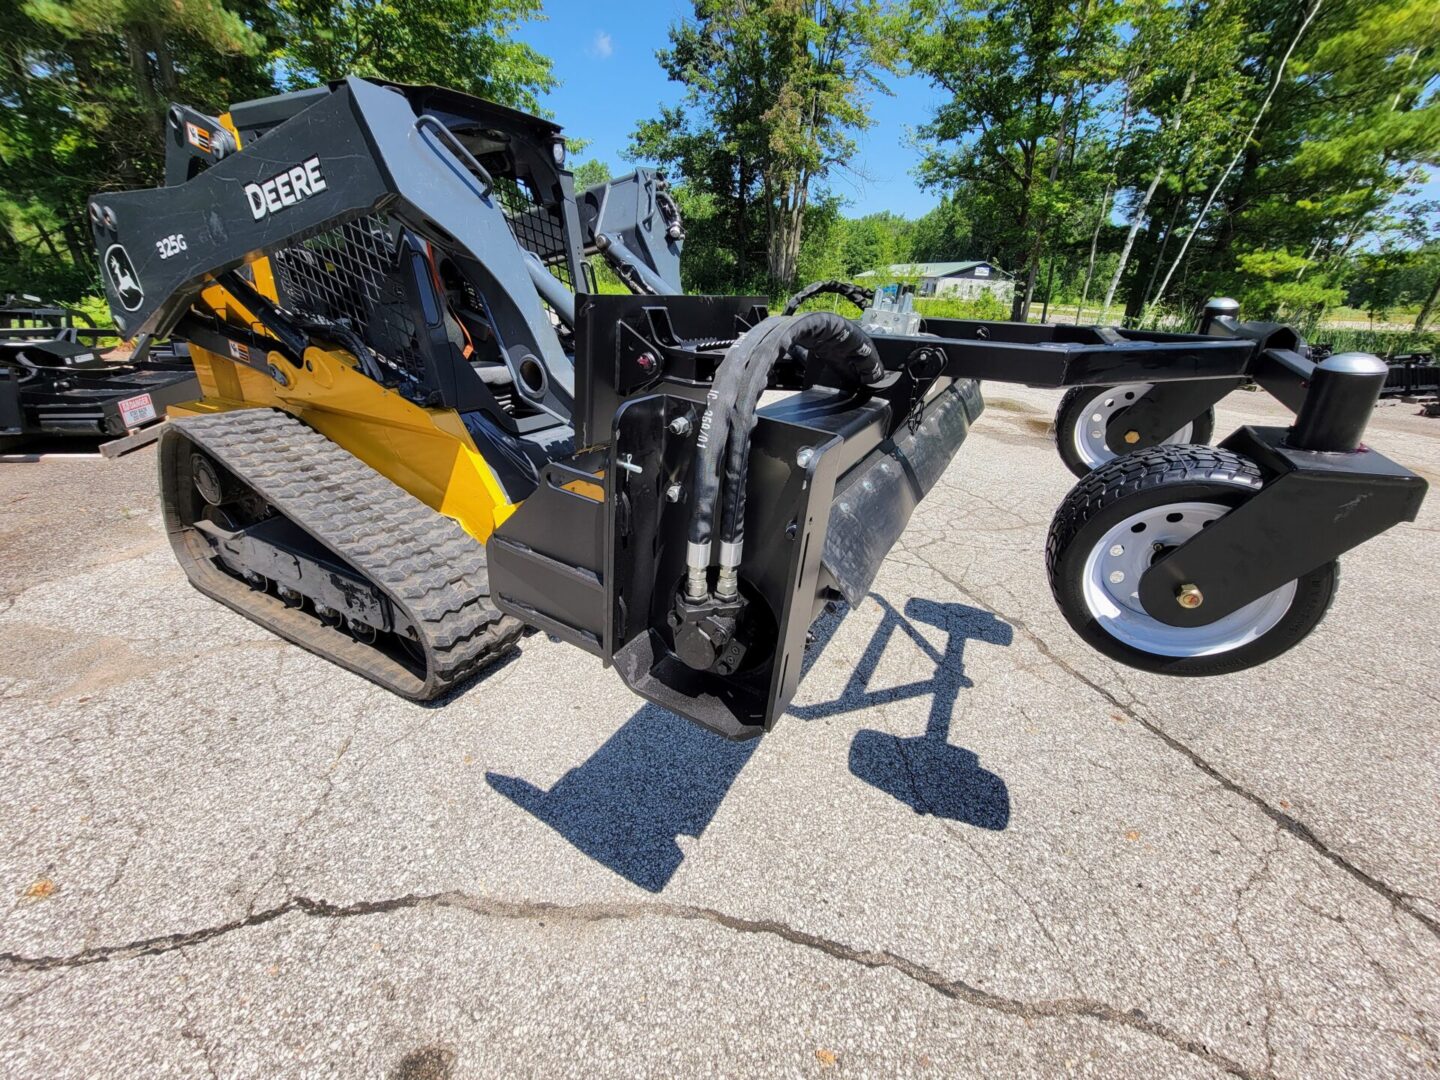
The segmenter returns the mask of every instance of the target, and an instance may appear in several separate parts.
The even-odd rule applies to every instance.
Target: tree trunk
[[[1150,219],[1136,246],[1134,257],[1135,271],[1131,279],[1122,316],[1123,320],[1132,325],[1141,312],[1143,298],[1140,283],[1154,267],[1163,229],[1162,216],[1156,212]]]
[[[77,267],[93,266],[96,258],[93,242],[88,233],[79,223],[71,219],[66,219],[62,224],[62,233],[72,260]]]
[[[1150,302],[1150,295],[1163,260],[1170,237],[1173,235],[1180,211],[1187,200],[1184,196],[1185,184],[1183,178],[1169,219],[1163,234],[1143,292],[1138,314],[1143,316],[1145,308]]]
[[[1098,238],[1108,212],[1111,194],[1112,182],[1107,181],[1089,248],[1085,275],[1081,295],[1076,312],[1076,324],[1081,323],[1083,316],[1083,310],[1092,281],[1097,256]]]
[[[1315,0],[1294,34],[1278,66],[1272,83],[1256,114],[1244,139],[1204,203],[1193,226],[1187,233],[1180,250],[1156,293],[1155,302],[1160,302],[1176,270],[1184,260],[1191,241],[1199,231],[1214,200],[1250,146],[1258,128],[1282,80],[1287,64],[1305,32],[1319,10],[1322,0]]]
[[[1121,251],[1118,263],[1107,290],[1099,322],[1103,324],[1106,319],[1135,242],[1136,237],[1145,219],[1150,203],[1166,170],[1166,166],[1162,164],[1157,170],[1143,197],[1133,213],[1125,241]]]
[[[151,34],[161,88],[165,97],[169,99],[176,95],[178,83],[170,49],[161,27],[154,27]]]
[[[1440,301],[1440,276],[1438,274],[1435,282],[1417,317],[1414,327],[1415,332],[1423,331]]]
[[[1042,214],[1036,229],[1036,235],[1031,249],[1024,300],[1019,321],[1027,322],[1038,276],[1039,265],[1045,250],[1049,223],[1048,214]],[[1048,175],[1048,182],[1052,189],[1058,180],[1060,165],[1065,155],[1071,99],[1067,92],[1062,105],[1056,145]]]
[[[132,80],[137,93],[145,123],[158,139],[163,135],[163,107],[157,98],[150,74],[148,53],[132,28],[126,31],[124,38],[131,69]]]
[[[1024,311],[1025,298],[1022,290],[1017,288],[1012,297],[1012,307],[1010,321],[1015,322],[1021,322],[1025,320]],[[1028,183],[1022,198],[1022,206],[1020,219],[1018,223],[1018,233],[1023,236],[1028,227],[1029,212]]]

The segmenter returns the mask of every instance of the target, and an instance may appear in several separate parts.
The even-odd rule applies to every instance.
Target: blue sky
[[[677,103],[682,88],[666,80],[654,53],[668,43],[668,26],[694,10],[689,0],[545,0],[546,21],[523,25],[516,35],[551,58],[560,86],[541,100],[570,136],[591,140],[577,160],[600,158],[617,174],[633,168],[621,156],[638,121],[657,115],[661,104]],[[893,96],[874,95],[871,103],[875,126],[858,136],[859,148],[850,168],[832,176],[831,188],[849,203],[848,212],[853,215],[889,210],[915,218],[937,205],[938,196],[920,189],[912,174],[919,156],[909,145],[909,131],[929,119],[941,96],[923,78],[889,78]],[[1435,170],[1422,190],[1424,198],[1440,200],[1440,170]]]
[[[683,91],[667,80],[654,56],[666,44],[669,24],[694,11],[688,0],[642,0],[581,3],[576,0],[546,0],[546,21],[524,25],[516,35],[552,59],[561,86],[541,99],[569,136],[591,140],[577,160],[593,157],[606,161],[615,173],[634,168],[620,157],[638,121],[657,115],[661,104],[676,104]],[[935,195],[919,190],[911,172],[919,157],[907,144],[907,131],[928,119],[937,98],[925,80],[890,79],[895,96],[873,98],[874,127],[858,136],[859,149],[850,169],[831,177],[833,191],[849,202],[848,212],[855,215],[888,209],[915,218],[939,202]]]

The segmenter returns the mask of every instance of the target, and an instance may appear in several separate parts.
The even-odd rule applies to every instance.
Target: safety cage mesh
[[[547,206],[535,197],[529,183],[512,177],[495,176],[494,189],[511,230],[520,246],[540,257],[554,275],[568,287],[573,289],[563,218],[559,207]]]
[[[424,363],[414,344],[416,329],[402,297],[394,295],[397,284],[391,274],[397,260],[397,232],[385,214],[371,214],[319,233],[273,253],[271,263],[281,304],[292,311],[349,326],[377,355],[382,362],[399,374],[417,382],[424,381]]]

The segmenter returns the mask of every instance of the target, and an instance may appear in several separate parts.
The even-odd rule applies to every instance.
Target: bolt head
[[[1177,591],[1176,596],[1177,603],[1183,608],[1192,610],[1199,607],[1203,602],[1203,595],[1197,586],[1192,583],[1181,584]]]
[[[683,490],[681,485],[677,483],[669,486],[666,491],[666,498],[668,502],[675,503],[679,502],[682,495]]]
[[[680,416],[672,420],[668,426],[669,431],[677,435],[685,436],[691,431],[691,422],[686,416]]]
[[[1123,438],[1127,444],[1132,445],[1137,444],[1140,438],[1140,434],[1134,430],[1130,430],[1125,433]]]

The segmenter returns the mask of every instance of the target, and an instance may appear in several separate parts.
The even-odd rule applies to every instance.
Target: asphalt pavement
[[[592,657],[534,634],[515,659],[433,708],[406,703],[273,637],[188,588],[161,532],[151,448],[122,459],[0,465],[0,1071],[6,1077],[450,1077],[756,1075],[1395,1077],[1440,1071],[1440,636],[1437,631],[1440,502],[1344,559],[1339,595],[1325,624],[1293,652],[1258,670],[1209,680],[1169,680],[1123,668],[1086,649],[1056,611],[1043,572],[1048,519],[1071,483],[1045,431],[1058,394],[991,385],[985,415],[858,607],[822,621],[798,697],[775,731],[756,743],[731,745],[637,699]],[[1370,441],[1435,482],[1440,478],[1440,422],[1388,404],[1377,409]],[[1222,406],[1219,431],[1284,415],[1261,395],[1235,394]]]

